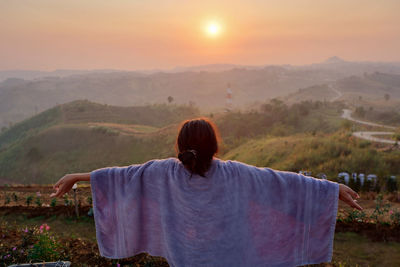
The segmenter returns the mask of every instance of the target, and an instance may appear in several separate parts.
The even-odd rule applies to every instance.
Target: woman
[[[184,122],[180,130],[176,144],[179,160],[172,158],[161,160],[153,160],[145,163],[122,167],[103,168],[89,173],[69,174],[60,179],[54,186],[57,191],[50,196],[61,197],[70,190],[74,183],[81,181],[90,181],[92,190],[94,214],[97,239],[101,255],[110,258],[126,258],[142,252],[165,257],[171,266],[293,266],[318,263],[331,261],[334,231],[339,198],[352,207],[362,209],[353,199],[360,197],[355,192],[345,185],[300,175],[295,173],[278,171],[267,168],[259,168],[235,161],[223,161],[214,157],[218,150],[218,144],[215,126],[206,119],[197,119]]]

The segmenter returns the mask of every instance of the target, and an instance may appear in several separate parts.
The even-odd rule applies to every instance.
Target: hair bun
[[[197,151],[193,150],[185,150],[187,151],[180,152],[178,155],[179,160],[185,165],[191,165],[196,162],[195,161],[197,157]]]

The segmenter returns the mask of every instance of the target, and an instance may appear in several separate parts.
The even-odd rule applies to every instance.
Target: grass
[[[52,231],[56,233],[60,237],[70,237],[79,238],[93,242],[96,242],[96,236],[94,222],[92,218],[88,217],[80,217],[79,219],[67,217],[60,217],[54,216],[47,218],[41,216],[30,218],[23,214],[8,214],[0,218],[0,224],[6,222],[14,227],[18,229],[22,229],[26,227],[26,226],[30,227],[42,225],[43,223],[47,223],[51,227]]]
[[[117,107],[93,103],[86,101],[75,101],[70,103],[55,107],[20,123],[0,134],[0,177],[5,177],[18,183],[52,183],[66,173],[77,172],[84,172],[106,166],[119,165],[129,165],[135,163],[141,163],[154,158],[164,158],[174,155],[174,146],[177,123],[186,118],[197,116],[197,110],[191,106],[157,105],[137,107]]]
[[[378,266],[400,266],[400,243],[392,242],[372,242],[367,238],[352,232],[347,232],[343,233],[335,233],[334,245],[333,262],[338,263],[342,262],[342,266],[371,266],[369,267]]]
[[[383,176],[390,174],[395,175],[399,175],[399,170],[396,164],[400,158],[400,151],[394,151],[390,153],[376,150],[370,142],[364,142],[353,137],[348,133],[343,131],[332,134],[301,134],[284,137],[265,136],[257,139],[250,140],[223,155],[223,159],[231,159],[262,167],[270,167],[276,169],[292,171],[309,170],[315,175],[322,172],[326,174],[330,177],[336,177],[338,173],[344,171],[362,173],[374,173]]]
[[[196,114],[194,109],[186,106],[163,105],[142,107],[116,107],[83,101],[76,101],[47,111],[19,124],[0,135],[0,144],[7,144],[0,151],[0,177],[18,183],[53,183],[66,173],[79,172],[86,172],[106,166],[121,166],[144,162],[156,158],[165,158],[175,155],[174,146],[178,128],[178,121]],[[223,140],[220,156],[225,159],[234,159],[251,164],[289,171],[310,170],[315,174],[322,172],[335,177],[340,171],[397,175],[399,171],[397,166],[400,159],[400,151],[394,151],[385,153],[377,150],[371,142],[356,140],[349,133],[339,129],[343,128],[343,121],[340,117],[342,106],[326,102],[309,102],[297,103],[290,107],[277,100],[263,106],[260,111],[232,112],[215,115],[215,122],[220,129]]]
[[[62,176],[66,173],[77,172],[85,172],[106,166],[129,165],[133,163],[141,163],[154,158],[165,158],[173,155],[174,140],[170,138],[170,134],[161,132],[155,135],[150,134],[146,134],[142,136],[118,134],[118,130],[98,130],[98,128],[91,128],[86,125],[59,125],[47,129],[36,135],[25,139],[15,144],[4,152],[0,153],[0,165],[3,166],[0,171],[0,177],[14,178],[17,183],[52,183]]]

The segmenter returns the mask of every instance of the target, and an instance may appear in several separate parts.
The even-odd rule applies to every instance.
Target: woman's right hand
[[[343,184],[340,184],[339,182],[339,199],[343,201],[350,206],[359,210],[363,210],[361,206],[357,203],[355,202],[357,201],[352,198],[359,198],[359,195],[349,187]]]
[[[76,175],[72,174],[67,174],[58,181],[53,187],[56,191],[56,192],[51,194],[50,197],[62,197],[64,194],[69,192],[72,188],[75,183],[79,180]]]

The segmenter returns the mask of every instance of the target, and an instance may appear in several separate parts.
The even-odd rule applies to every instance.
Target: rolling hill
[[[19,183],[52,183],[67,173],[88,171],[107,166],[120,166],[143,162],[156,158],[165,158],[175,155],[174,146],[179,124],[182,120],[200,116],[199,111],[195,107],[170,104],[129,107],[120,107],[83,101],[75,101],[70,103],[59,105],[17,124],[0,134],[0,181]],[[340,170],[357,171],[365,171],[395,174],[400,158],[400,151],[384,152],[380,151],[369,143],[356,140],[341,129],[348,129],[340,117],[342,107],[340,103],[316,102],[309,101],[288,105],[276,99],[261,105],[260,110],[238,111],[210,114],[220,130],[222,139],[219,157],[226,159],[235,159],[257,165],[295,171],[305,168],[317,172],[324,172],[331,175]]]
[[[354,138],[349,134],[343,131],[332,134],[320,134],[316,135],[306,134],[300,134],[284,137],[275,137],[267,136],[249,141],[231,150],[223,156],[226,159],[232,159],[244,162],[258,166],[267,166],[275,169],[293,171],[298,171],[303,170],[312,171],[313,176],[323,172],[329,176],[335,178],[339,172],[374,173],[382,177],[389,175],[400,175],[400,170],[397,165],[400,161],[400,151],[388,152],[384,152],[376,149],[371,143]]]
[[[198,116],[198,112],[195,108],[187,106],[161,105],[134,107],[117,107],[83,101],[77,101],[57,106],[15,125],[0,135],[0,177],[22,183],[49,183],[53,182],[65,173],[76,171],[86,171],[110,165],[125,165],[147,161],[152,158],[162,158],[174,155],[174,144],[178,123],[185,119]]]

